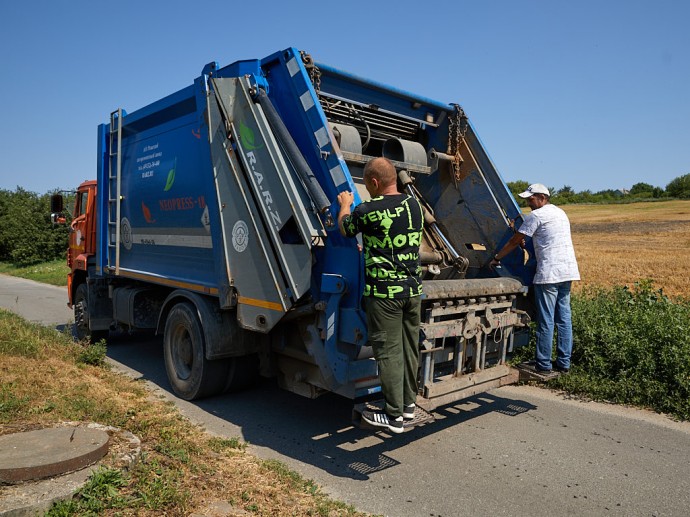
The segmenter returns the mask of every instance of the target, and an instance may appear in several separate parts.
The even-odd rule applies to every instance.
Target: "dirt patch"
[[[631,286],[643,279],[653,280],[655,289],[663,289],[664,294],[674,297],[687,297],[690,292],[690,261],[684,259],[690,254],[690,201],[669,201],[653,203],[638,203],[627,205],[594,205],[588,206],[570,205],[565,207],[571,222],[571,229],[582,280],[576,283],[574,289],[578,291],[585,287],[596,287]]]
[[[690,222],[683,220],[670,220],[668,221],[631,221],[590,223],[579,223],[575,222],[571,223],[571,232],[574,234],[591,234],[595,233],[620,234],[647,234],[667,232],[677,232],[690,230]]]

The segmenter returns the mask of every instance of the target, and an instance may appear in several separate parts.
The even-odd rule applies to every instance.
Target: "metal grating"
[[[321,105],[329,121],[346,124],[356,127],[362,136],[366,137],[369,133],[371,138],[382,140],[396,137],[414,141],[421,123],[372,106],[362,105],[331,97],[324,94],[318,94]]]

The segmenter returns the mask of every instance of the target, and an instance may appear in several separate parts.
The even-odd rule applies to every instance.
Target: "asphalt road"
[[[162,360],[162,345],[159,339],[124,335],[111,338],[107,353],[120,370],[144,379],[176,404],[184,414],[216,435],[246,439],[252,452],[261,457],[278,459],[320,484],[331,495],[369,513],[396,516],[595,515],[690,516],[690,423],[678,423],[650,412],[602,404],[579,402],[543,389],[527,386],[508,386],[439,410],[435,423],[397,435],[367,432],[350,425],[351,402],[330,394],[312,401],[280,390],[270,379],[245,392],[189,403],[171,395]],[[66,290],[0,275],[0,306],[33,320],[61,328],[72,322],[71,312],[65,307]]]

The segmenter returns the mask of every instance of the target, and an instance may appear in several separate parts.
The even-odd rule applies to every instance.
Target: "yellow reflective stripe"
[[[284,312],[283,306],[281,304],[264,300],[261,300],[239,296],[238,299],[238,303],[272,310],[280,312]]]
[[[169,279],[157,276],[134,272],[120,268],[120,275],[118,276],[149,281],[153,283],[174,287],[182,288],[213,295],[218,295],[219,292],[217,288],[213,288],[197,284]]]

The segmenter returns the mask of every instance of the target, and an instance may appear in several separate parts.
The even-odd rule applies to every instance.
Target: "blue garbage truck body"
[[[517,373],[505,362],[513,347],[524,344],[529,318],[528,290],[535,270],[531,243],[505,258],[502,269],[488,269],[488,262],[520,225],[523,216],[459,105],[445,104],[349,74],[312,60],[309,54],[290,48],[259,60],[239,61],[224,67],[209,62],[192,85],[129,114],[118,108],[98,130],[98,179],[79,188],[91,192],[92,208],[80,207],[93,231],[79,230],[80,242],[71,242],[70,302],[83,335],[94,337],[114,329],[152,329],[163,335],[167,373],[174,391],[186,400],[217,394],[246,385],[258,374],[276,376],[284,388],[311,397],[330,391],[361,401],[380,394],[376,362],[367,341],[366,319],[361,302],[365,273],[358,240],[341,237],[337,225],[337,194],[347,189],[355,193],[355,205],[368,197],[362,178],[365,164],[374,157],[387,156],[399,171],[399,188],[417,197],[425,210],[425,229],[420,253],[423,269],[423,320],[420,335],[419,407],[429,409],[517,380]]]

